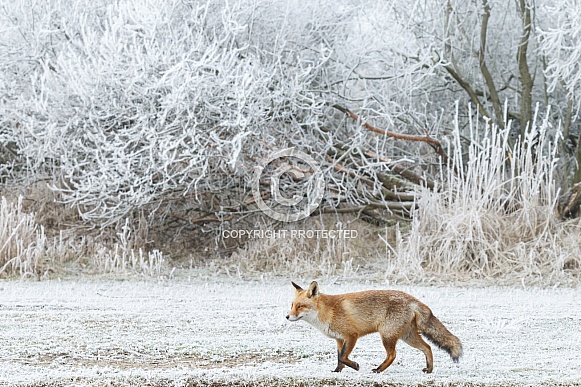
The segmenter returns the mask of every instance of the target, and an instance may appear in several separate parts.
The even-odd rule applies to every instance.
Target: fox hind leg
[[[423,372],[427,373],[431,373],[433,369],[433,357],[432,353],[431,348],[422,338],[419,333],[417,327],[415,320],[414,320],[405,335],[401,339],[409,345],[413,347],[418,349],[423,352],[426,358],[426,368],[423,369]]]

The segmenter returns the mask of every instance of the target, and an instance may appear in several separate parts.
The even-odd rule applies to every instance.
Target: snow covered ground
[[[460,288],[456,287],[398,287],[427,303],[448,328],[463,341],[464,355],[459,364],[454,364],[445,352],[434,348],[435,366],[433,374],[423,375],[424,358],[421,352],[400,342],[397,359],[386,372],[376,375],[370,371],[385,358],[378,335],[371,335],[360,340],[351,357],[362,366],[359,372],[347,368],[340,374],[331,373],[335,366],[335,343],[303,322],[289,323],[284,319],[294,293],[289,283],[283,282],[265,283],[221,280],[212,282],[179,280],[158,282],[154,281],[68,280],[45,282],[0,281],[0,385],[129,385],[170,386],[227,385],[363,385],[387,383],[406,385],[524,385],[581,384],[581,289]],[[321,281],[321,290],[326,293],[337,293],[381,286],[345,284],[327,285]]]

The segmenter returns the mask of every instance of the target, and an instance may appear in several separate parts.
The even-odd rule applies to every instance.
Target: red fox
[[[337,295],[327,295],[320,293],[318,283],[313,281],[306,291],[292,281],[295,291],[295,296],[286,319],[290,321],[304,320],[320,330],[325,335],[336,340],[337,346],[338,362],[334,372],[341,372],[345,365],[359,371],[359,364],[348,358],[359,337],[378,331],[387,354],[386,358],[373,372],[378,373],[383,371],[392,364],[396,356],[396,343],[400,339],[425,354],[427,366],[422,371],[430,374],[433,369],[433,355],[430,347],[419,334],[422,334],[435,344],[449,353],[454,362],[458,362],[462,354],[462,345],[459,339],[448,331],[446,327],[433,315],[429,307],[407,293],[391,290],[373,290]]]

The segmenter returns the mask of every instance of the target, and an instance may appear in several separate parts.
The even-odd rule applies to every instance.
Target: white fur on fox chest
[[[329,323],[324,322],[320,320],[316,311],[312,310],[304,315],[303,319],[313,326],[319,330],[325,335],[331,338],[336,339],[343,339],[342,335],[338,332],[334,331],[330,328]]]

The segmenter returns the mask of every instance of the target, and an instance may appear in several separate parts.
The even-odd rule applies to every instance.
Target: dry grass
[[[113,246],[107,246],[100,243],[96,243],[91,246],[88,256],[89,266],[92,270],[102,274],[136,274],[154,277],[162,275],[166,267],[166,260],[162,252],[158,250],[147,251],[140,247],[135,246],[137,238],[134,236],[134,232],[130,222],[127,219],[120,232],[117,234],[119,242],[114,243]]]
[[[473,133],[484,133],[483,138],[473,141],[466,150],[469,157],[463,158],[459,137],[454,145],[454,161],[460,173],[446,172],[446,185],[436,192],[422,192],[419,207],[408,235],[400,235],[397,247],[391,257],[394,263],[390,275],[398,279],[410,281],[482,279],[510,283],[532,283],[541,285],[578,282],[581,259],[581,249],[578,242],[581,237],[579,222],[557,223],[554,215],[557,192],[555,177],[557,165],[554,146],[548,140],[545,123],[540,123],[528,138],[511,148],[508,140],[509,130],[498,131],[488,128],[474,128]]]
[[[12,203],[2,197],[0,204],[0,275],[16,276],[26,277],[30,276],[35,277],[43,274],[46,267],[43,260],[47,246],[47,242],[43,228],[37,225],[34,214],[29,214],[22,211],[22,199],[20,198],[16,203]]]
[[[162,275],[167,267],[167,262],[162,252],[157,250],[147,251],[139,246],[140,235],[135,236],[135,230],[127,220],[112,243],[104,243],[98,238],[90,237],[75,229],[67,230],[50,229],[51,237],[47,236],[44,226],[39,224],[36,213],[24,211],[22,195],[12,202],[3,195],[0,202],[0,277],[40,278],[65,274],[106,274],[151,276],[153,277]],[[41,219],[52,219],[56,216],[54,208],[47,206],[50,210],[43,213]],[[137,235],[140,230],[137,226]]]
[[[227,259],[223,261],[214,260],[210,264],[218,271],[234,276],[280,275],[307,279],[325,277],[357,278],[362,275],[368,275],[373,272],[375,280],[383,278],[383,272],[378,263],[385,254],[386,247],[380,235],[387,234],[385,228],[373,226],[352,216],[339,216],[327,216],[320,218],[313,218],[297,223],[284,224],[278,226],[264,225],[253,228],[261,232],[278,231],[278,236],[262,235],[247,240]]]

